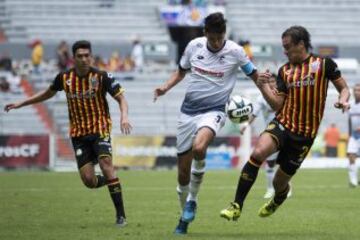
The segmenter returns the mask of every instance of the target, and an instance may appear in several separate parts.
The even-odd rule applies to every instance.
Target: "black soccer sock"
[[[97,184],[96,184],[95,188],[99,188],[104,186],[104,184],[105,186],[107,182],[105,177],[101,175],[96,175],[97,180]]]
[[[235,202],[239,204],[241,209],[242,209],[243,203],[246,197],[257,177],[259,169],[259,165],[253,163],[257,161],[253,161],[250,159],[244,166],[241,173],[239,180],[235,197]]]
[[[283,191],[279,192],[275,192],[274,201],[276,204],[280,205],[286,200],[287,196],[288,193],[290,189],[290,185],[288,183],[286,187]]]
[[[108,188],[113,202],[116,210],[117,217],[124,216],[122,217],[126,218],[125,213],[122,195],[122,191],[120,183],[118,178],[113,178],[115,179],[108,180]]]

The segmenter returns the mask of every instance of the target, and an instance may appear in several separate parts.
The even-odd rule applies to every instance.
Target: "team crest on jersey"
[[[311,73],[315,73],[319,70],[320,66],[320,62],[318,61],[314,61],[316,62],[311,63],[310,67],[310,71]]]
[[[71,79],[67,79],[66,82],[66,83],[69,87],[71,83]]]
[[[225,60],[225,56],[223,55],[219,57],[219,60],[220,64],[224,64],[225,63],[224,58]]]
[[[201,60],[205,58],[203,57],[205,56],[199,55],[198,54],[197,59]]]
[[[201,48],[203,47],[203,44],[202,43],[198,43],[197,42],[196,47]]]

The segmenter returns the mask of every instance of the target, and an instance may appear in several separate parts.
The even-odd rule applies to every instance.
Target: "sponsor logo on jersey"
[[[203,69],[198,67],[194,67],[194,71],[195,71],[203,75],[206,75],[214,77],[218,77],[220,78],[224,76],[224,72],[216,72],[208,70]]]
[[[205,56],[199,55],[198,54],[197,59],[201,60],[205,58],[203,57]]]

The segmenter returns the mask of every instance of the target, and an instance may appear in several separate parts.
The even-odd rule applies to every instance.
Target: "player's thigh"
[[[265,132],[260,135],[259,139],[256,144],[252,153],[252,157],[259,161],[263,161],[269,158],[269,156],[270,156],[278,150],[278,146],[272,135],[267,132]]]

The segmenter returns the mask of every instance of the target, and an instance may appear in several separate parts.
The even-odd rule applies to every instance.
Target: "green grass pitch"
[[[81,183],[77,173],[31,172],[0,172],[0,240],[26,240],[30,239],[43,240],[64,240],[137,239],[141,240],[152,239],[157,240],[180,239],[235,239],[239,240],[267,239],[271,240],[298,239],[350,240],[360,239],[360,188],[350,189],[347,184],[347,173],[346,169],[326,170],[313,170],[301,169],[293,180],[293,196],[284,203],[272,217],[262,219],[257,216],[258,209],[265,201],[262,197],[265,190],[264,170],[260,171],[258,180],[250,193],[244,207],[242,217],[236,222],[229,222],[219,217],[219,211],[228,205],[233,198],[239,174],[239,171],[210,171],[206,174],[199,198],[199,205],[196,219],[189,227],[189,233],[185,236],[175,236],[173,232],[180,213],[175,189],[176,185],[176,171],[117,171],[122,182],[128,221],[128,226],[121,229],[114,226],[114,211],[107,188],[92,190],[86,189]]]

